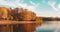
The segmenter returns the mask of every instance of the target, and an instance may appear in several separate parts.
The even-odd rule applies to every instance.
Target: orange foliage
[[[43,23],[42,18],[36,17],[36,22],[37,26],[42,24]]]
[[[0,7],[0,16],[5,19],[5,18],[9,17],[6,15],[8,15],[7,8],[3,7]]]
[[[13,30],[14,28],[16,31],[16,27],[18,29],[21,29],[22,31],[22,27],[24,31],[25,28],[25,31],[23,32],[27,31],[25,32],[33,32],[35,30],[36,26],[43,24],[42,23],[42,18],[37,17],[35,13],[30,11],[26,9],[18,8],[13,9],[4,7],[0,7],[0,18],[6,19],[10,19],[10,18],[14,20],[20,20],[21,21],[22,20],[27,21],[36,20],[33,22],[37,22],[35,23],[31,23],[25,24],[21,24],[17,26],[18,25],[13,26]],[[20,31],[21,30],[19,30],[19,31]]]
[[[36,18],[36,14],[35,13],[24,9],[24,11],[20,12],[19,15],[20,19],[23,20],[30,20],[28,21],[32,20],[35,20]]]

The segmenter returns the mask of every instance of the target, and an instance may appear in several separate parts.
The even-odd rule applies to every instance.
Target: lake
[[[45,21],[42,25],[37,27],[35,32],[60,32],[60,21]]]

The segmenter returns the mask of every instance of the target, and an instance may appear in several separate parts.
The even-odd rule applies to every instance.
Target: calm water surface
[[[37,27],[35,32],[60,32],[60,21],[47,21],[45,22],[40,26]]]

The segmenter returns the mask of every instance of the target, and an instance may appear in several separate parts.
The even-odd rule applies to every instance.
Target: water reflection
[[[45,21],[42,25],[37,27],[35,32],[60,32],[60,21]]]

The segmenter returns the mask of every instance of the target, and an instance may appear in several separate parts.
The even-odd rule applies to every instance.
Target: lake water
[[[60,21],[47,21],[45,22],[40,26],[37,27],[35,32],[60,32]]]

